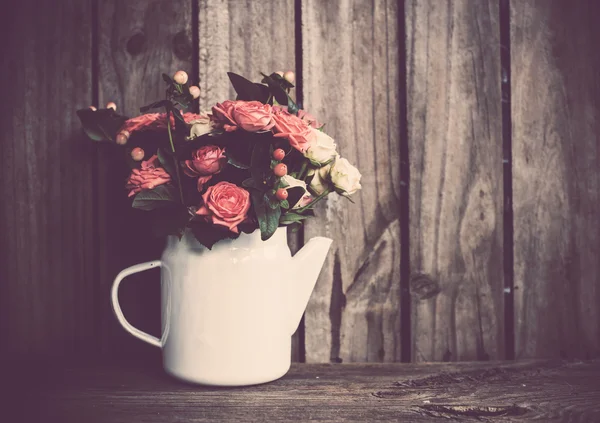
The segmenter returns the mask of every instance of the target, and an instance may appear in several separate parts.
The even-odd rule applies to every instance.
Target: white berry
[[[178,84],[182,85],[188,82],[188,76],[186,72],[181,70],[178,70],[174,75],[173,80]]]

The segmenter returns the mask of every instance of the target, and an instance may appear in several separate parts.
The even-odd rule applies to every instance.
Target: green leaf
[[[259,101],[264,102],[266,101],[265,94],[265,90],[261,88],[261,84],[256,84],[237,74],[231,72],[227,72],[228,76],[235,90],[238,95],[238,100],[251,101]]]
[[[144,190],[138,193],[134,198],[132,205],[132,207],[142,210],[148,211],[167,206],[172,205],[177,197],[177,190],[172,185],[168,185],[161,185],[151,190]]]
[[[311,216],[305,215],[301,215],[290,211],[282,215],[281,216],[279,222],[282,224],[286,225],[304,220],[310,217]]]
[[[267,83],[270,93],[276,100],[280,104],[288,104],[288,96],[284,89],[279,82],[269,76],[264,75],[262,82]]]
[[[190,229],[197,240],[203,245],[210,250],[214,244],[224,239],[236,239],[239,235],[232,232],[220,225],[216,225],[203,221],[193,221],[189,223]]]
[[[164,149],[158,148],[157,153],[158,159],[162,166],[173,179],[173,180],[177,181],[177,172],[175,166],[175,162],[176,158],[163,150]]]
[[[280,203],[280,205],[282,208],[289,209],[290,205],[288,201],[286,200],[282,200]]]
[[[264,191],[268,188],[265,181],[265,176],[266,172],[270,172],[270,157],[268,153],[269,149],[269,144],[258,142],[257,141],[252,152],[250,171],[255,183],[255,187]]]
[[[262,240],[268,240],[274,233],[279,225],[279,219],[281,215],[281,208],[272,209],[267,205],[268,199],[264,193],[253,190],[251,193],[252,202],[258,221]]]
[[[292,114],[297,115],[300,109],[297,104],[293,101],[291,97],[288,96],[288,100],[287,102],[288,108],[288,112]]]
[[[174,82],[168,74],[162,73],[162,77],[165,82],[169,84],[174,84]]]
[[[90,109],[81,109],[76,112],[81,122],[84,131],[88,137],[95,141],[114,141],[118,132],[128,118],[119,115],[112,109],[102,109],[94,111]]]
[[[251,188],[258,189],[258,187],[256,187],[255,182],[253,178],[247,178],[249,179],[245,179],[242,183],[242,186],[247,188]]]
[[[250,166],[237,160],[236,159],[236,158],[230,155],[227,155],[228,161],[229,164],[236,167],[240,169],[248,169],[251,167]]]
[[[161,100],[139,108],[141,113],[145,113],[150,110],[160,108],[171,106],[173,106],[171,102],[168,100]]]

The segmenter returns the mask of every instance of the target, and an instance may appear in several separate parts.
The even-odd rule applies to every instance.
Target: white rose
[[[326,190],[331,188],[330,176],[329,173],[331,169],[331,163],[318,169],[310,171],[308,175],[313,175],[310,185],[311,190],[317,195],[323,194]]]
[[[341,191],[345,194],[352,195],[361,188],[360,179],[361,179],[361,175],[357,168],[350,164],[347,159],[338,157],[333,164],[330,173],[331,180],[336,189]]]
[[[323,164],[331,160],[336,154],[336,144],[333,138],[318,129],[312,128],[311,129],[314,134],[314,140],[304,154],[306,157],[315,162]]]
[[[284,175],[281,179],[285,186],[285,188],[301,187],[304,191],[303,195],[299,199],[295,204],[290,205],[292,209],[296,209],[304,206],[312,200],[312,196],[310,194],[307,190],[307,186],[305,182],[301,180],[294,178],[289,175]]]
[[[209,117],[205,114],[201,114],[199,119],[194,120],[189,122],[191,126],[189,139],[193,139],[206,134],[212,132],[213,128],[212,122]]]

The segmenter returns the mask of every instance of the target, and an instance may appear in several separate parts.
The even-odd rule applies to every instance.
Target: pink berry
[[[91,111],[96,111],[97,110],[96,107],[92,106],[89,106],[89,109],[93,110]]]
[[[181,70],[178,70],[174,75],[173,79],[176,83],[181,85],[185,84],[188,80],[188,75],[185,71]]]
[[[117,107],[115,103],[114,102],[110,102],[106,104],[106,108],[108,109],[111,108],[116,111]]]
[[[138,146],[131,151],[131,156],[134,161],[140,161],[144,158],[145,154],[144,150]]]
[[[285,151],[282,149],[277,149],[273,151],[273,155],[272,155],[275,160],[282,161],[285,156]]]
[[[286,200],[288,196],[288,193],[286,189],[284,188],[279,188],[276,192],[276,198],[281,201]]]
[[[282,177],[286,175],[287,173],[287,167],[284,163],[280,163],[276,165],[273,170],[275,175],[278,177]]]
[[[196,86],[190,86],[189,91],[193,98],[196,99],[200,96],[200,88]]]
[[[288,81],[288,82],[293,83],[295,79],[295,75],[293,71],[288,71],[286,72],[285,73],[283,77]]]

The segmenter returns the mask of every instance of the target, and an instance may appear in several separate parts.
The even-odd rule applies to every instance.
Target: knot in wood
[[[145,50],[146,44],[146,36],[142,33],[137,33],[131,36],[127,42],[126,47],[127,52],[131,55],[134,56],[141,54]]]
[[[178,59],[187,61],[192,59],[192,44],[191,40],[186,31],[180,31],[173,37],[172,44],[173,49],[174,53]]]
[[[438,282],[434,281],[428,276],[424,274],[416,274],[411,277],[410,284],[411,293],[417,296],[419,300],[423,300],[431,298],[437,295],[441,290]]]

